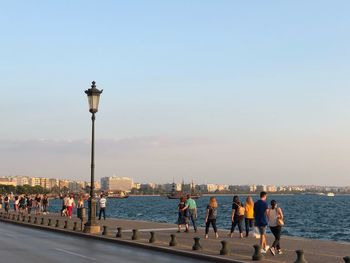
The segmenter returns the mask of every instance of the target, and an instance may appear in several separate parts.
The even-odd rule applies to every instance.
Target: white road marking
[[[68,254],[80,257],[86,259],[93,260],[91,261],[96,261],[96,258],[94,258],[82,255],[83,254],[80,254],[66,250],[55,248],[55,250]]]

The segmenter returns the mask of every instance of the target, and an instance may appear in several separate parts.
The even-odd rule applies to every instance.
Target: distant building
[[[125,191],[130,192],[133,187],[133,178],[123,177],[111,176],[113,177],[105,177],[101,178],[101,190],[106,191]]]
[[[48,181],[48,189],[53,189],[51,188],[58,187],[59,185],[59,181],[58,179],[54,179],[50,178]]]
[[[2,177],[0,179],[0,185],[9,185],[16,186],[16,181],[11,180],[10,178]]]
[[[29,185],[29,177],[25,176],[15,176],[17,177],[13,177],[12,180],[13,181],[15,181],[17,186]]]
[[[41,178],[37,177],[30,177],[29,180],[29,185],[33,187],[36,186],[40,186],[41,184]]]
[[[59,188],[61,189],[65,188],[69,188],[69,181],[67,180],[59,180]]]

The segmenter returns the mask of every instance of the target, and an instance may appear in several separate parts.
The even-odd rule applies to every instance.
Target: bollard
[[[48,226],[51,226],[52,224],[50,217],[48,220]]]
[[[149,243],[155,243],[156,239],[155,237],[155,233],[156,232],[152,231],[150,233],[151,236],[149,240]]]
[[[132,239],[133,240],[137,240],[138,238],[138,229],[133,229],[132,232],[133,232]]]
[[[350,263],[350,257],[348,256],[346,257],[343,258],[343,259],[345,263]]]
[[[60,223],[59,225],[59,220],[57,218],[55,227],[59,227]]]
[[[171,234],[170,237],[171,237],[171,241],[169,242],[169,246],[176,246],[177,245],[176,236],[175,234]]]
[[[44,225],[44,218],[41,218],[41,225]]]
[[[259,261],[263,259],[263,255],[261,253],[261,246],[259,245],[254,245],[253,248],[254,246],[254,250],[255,250],[253,255],[252,258],[253,261]]]
[[[302,250],[296,250],[297,258],[297,260],[293,263],[307,263],[307,262],[304,257],[304,251]]]
[[[202,248],[199,241],[200,241],[200,237],[194,237],[194,244],[192,248],[192,250],[201,250]]]
[[[28,221],[26,222],[31,223],[31,216],[28,216]]]
[[[77,222],[74,222],[73,229],[73,231],[77,231]]]
[[[228,246],[229,244],[227,240],[223,240],[222,242],[221,240],[222,248],[220,251],[220,255],[230,255],[230,250]]]
[[[65,220],[64,225],[64,229],[67,229],[68,227],[68,222],[69,221]]]
[[[122,228],[120,227],[117,228],[116,238],[121,238],[122,236]]]
[[[108,235],[108,226],[103,226],[103,230],[102,235]]]
[[[34,219],[34,224],[37,224],[38,222],[38,218],[36,216]]]
[[[22,220],[22,222],[25,222],[26,218],[25,215],[23,215]]]
[[[18,213],[17,217],[17,221],[20,221],[20,215]]]

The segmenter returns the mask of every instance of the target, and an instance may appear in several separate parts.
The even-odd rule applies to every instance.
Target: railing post
[[[221,240],[222,248],[220,251],[220,255],[230,255],[230,248],[228,247],[228,243],[229,244],[227,240],[223,240],[222,242]]]
[[[108,235],[108,226],[103,226],[103,230],[102,235]]]
[[[155,237],[155,233],[156,232],[152,231],[150,233],[151,236],[149,240],[149,243],[155,243],[156,239]]]
[[[297,261],[296,259],[295,263],[307,263],[307,262],[304,257],[304,251],[302,250],[296,250],[297,257]]]
[[[254,247],[254,253],[252,257],[252,260],[255,261],[261,261],[263,258],[263,256],[261,252],[261,246],[256,244],[257,245],[252,246]]]
[[[138,229],[133,229],[132,232],[133,232],[132,239],[133,240],[137,240],[138,238]]]
[[[202,248],[200,244],[200,237],[194,237],[194,245],[192,246],[192,250],[201,250]]]
[[[171,239],[169,243],[169,246],[176,246],[177,245],[176,236],[175,234],[172,234],[170,235]]]
[[[122,228],[121,227],[117,227],[116,239],[117,238],[121,238],[122,236]]]

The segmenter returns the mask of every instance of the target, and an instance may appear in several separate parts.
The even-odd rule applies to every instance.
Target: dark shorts
[[[258,226],[259,231],[260,235],[265,235],[266,233],[266,226]]]

